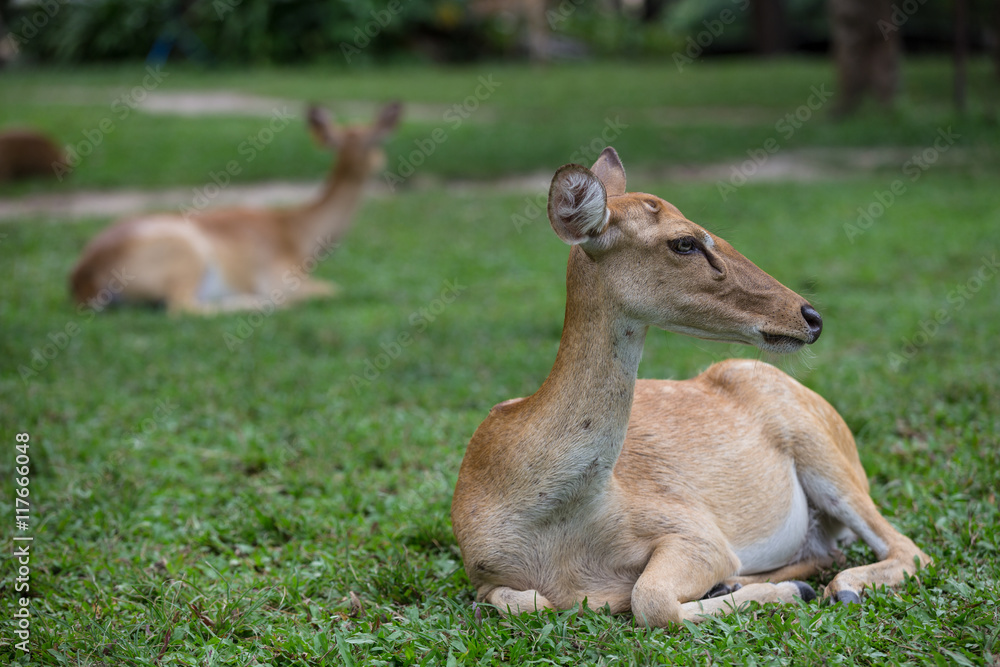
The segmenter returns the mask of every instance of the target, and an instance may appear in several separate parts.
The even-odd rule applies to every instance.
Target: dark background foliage
[[[174,52],[199,63],[260,64],[344,61],[346,51],[352,64],[421,59],[438,62],[454,62],[487,57],[523,55],[525,49],[520,37],[521,19],[508,12],[485,12],[468,0],[103,0],[69,3],[64,0],[42,0],[24,3],[0,3],[9,31],[18,38],[23,57],[44,62],[114,61],[150,57],[161,59]],[[728,9],[736,19],[705,48],[706,53],[746,52],[753,49],[750,11],[742,0],[683,0],[656,4],[663,9],[653,12],[648,6],[616,9],[588,0],[566,0],[549,4],[548,23],[563,44],[562,54],[577,57],[589,55],[665,56],[676,50]],[[789,0],[784,3],[783,49],[825,52],[829,47],[829,27],[825,0]],[[919,10],[906,13],[905,38],[908,50],[941,50],[949,47],[952,37],[952,3],[938,0],[908,0]],[[985,46],[990,38],[985,28],[993,22],[996,9],[987,1],[970,2],[973,46]]]

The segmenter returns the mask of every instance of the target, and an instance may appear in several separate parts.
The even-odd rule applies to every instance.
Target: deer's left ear
[[[336,126],[332,115],[329,111],[317,105],[313,104],[308,108],[307,115],[307,121],[309,130],[317,144],[329,148],[338,148],[341,142],[341,132]]]
[[[591,168],[592,172],[601,180],[609,197],[620,196],[626,194],[626,177],[624,167],[615,149],[608,145]]]
[[[574,245],[585,243],[601,233],[606,227],[610,214],[607,205],[607,195],[604,184],[593,172],[579,165],[571,164],[562,166],[555,174],[549,190],[548,207],[548,216],[553,230],[567,244]]]

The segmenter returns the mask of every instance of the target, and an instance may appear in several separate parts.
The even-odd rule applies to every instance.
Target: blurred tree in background
[[[310,63],[341,63],[352,66],[396,61],[451,62],[509,58],[559,60],[598,57],[673,58],[680,68],[706,55],[757,53],[762,56],[791,52],[832,53],[837,68],[839,111],[853,112],[868,96],[889,107],[900,87],[901,52],[954,51],[955,107],[963,109],[967,53],[991,50],[1000,77],[1000,0],[0,0],[0,65],[15,58],[28,63],[78,63],[144,59],[155,64],[178,58],[202,64],[248,65]]]
[[[905,45],[908,50],[945,50],[953,42],[952,0],[530,0],[77,0],[0,0],[0,21],[9,32],[5,46],[29,61],[70,63],[175,56],[201,62],[243,64],[325,62],[367,63],[417,58],[441,62],[500,57],[572,58],[590,56],[666,57],[685,48],[688,39],[698,37],[699,54],[799,51],[827,52],[831,47],[831,18],[848,17],[840,26],[866,21],[879,41]],[[1000,6],[996,0],[969,2],[972,48],[996,45]]]
[[[613,21],[604,7],[585,0],[561,0],[546,4],[532,0],[199,0],[94,0],[68,3],[63,0],[42,0],[12,3],[1,14],[21,56],[28,60],[59,63],[109,61],[142,58],[169,50],[194,61],[246,64],[342,61],[350,64],[418,58],[440,62],[511,56],[576,57],[585,54],[663,55],[675,49],[678,42],[662,22],[643,22],[639,13],[612,13]],[[536,5],[534,45],[525,30],[529,17],[523,7]],[[547,44],[538,44],[537,27],[548,33]]]
[[[872,95],[882,106],[889,106],[893,101],[900,85],[900,57],[901,45],[900,30],[907,15],[895,9],[891,0],[830,0],[830,8],[833,48],[838,78],[838,111],[843,114],[853,112],[868,94]],[[915,7],[919,7],[917,0],[912,0]]]

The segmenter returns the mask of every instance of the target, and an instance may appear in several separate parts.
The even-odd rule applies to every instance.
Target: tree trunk
[[[5,67],[8,61],[13,59],[12,45],[8,40],[8,33],[10,22],[10,14],[9,10],[10,0],[0,0],[0,68]]]
[[[658,21],[663,15],[664,11],[673,0],[643,0],[642,21],[646,23]]]
[[[785,16],[783,0],[751,0],[751,6],[754,43],[755,50],[762,55],[773,55],[784,50],[786,45]]]
[[[964,112],[966,107],[966,94],[967,84],[966,68],[968,49],[968,0],[953,0],[955,13],[954,24],[954,86],[953,90],[956,109],[959,113]]]
[[[1000,79],[1000,0],[995,0],[993,10],[992,22],[993,24],[993,35],[992,54],[994,62],[995,72],[998,79]]]
[[[838,88],[837,111],[841,114],[853,113],[869,93],[884,107],[891,106],[899,86],[901,22],[892,5],[892,0],[829,0],[833,52],[837,70]]]

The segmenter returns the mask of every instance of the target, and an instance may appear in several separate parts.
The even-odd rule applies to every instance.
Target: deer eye
[[[653,201],[647,200],[643,200],[643,204],[652,212],[659,212],[659,207],[657,203]]]
[[[676,253],[684,255],[695,253],[698,249],[698,244],[695,238],[690,236],[684,236],[669,242],[670,249]]]

